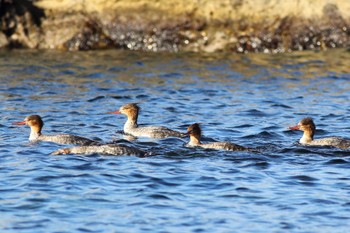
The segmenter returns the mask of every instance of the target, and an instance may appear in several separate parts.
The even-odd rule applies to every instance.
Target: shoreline
[[[209,0],[189,1],[181,0],[173,1],[159,0],[155,2],[151,0],[135,0],[131,3],[126,0],[93,0],[89,1],[57,0],[42,0],[32,1],[10,0],[5,2],[0,2],[0,20],[2,24],[0,35],[0,48],[20,48],[66,50],[71,51],[106,49],[110,48],[143,51],[150,51],[157,52],[161,51],[172,52],[183,51],[212,53],[220,51],[238,53],[279,53],[308,50],[323,50],[333,48],[350,48],[350,2],[342,0],[329,1],[325,0],[286,1],[274,0],[264,1],[244,0],[223,0],[215,2]]]

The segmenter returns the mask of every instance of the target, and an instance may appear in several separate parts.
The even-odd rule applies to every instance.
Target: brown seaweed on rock
[[[42,20],[45,16],[44,10],[35,6],[31,1],[21,0],[0,0],[0,47],[5,47],[5,46],[13,48],[23,47],[34,48],[38,47],[38,40],[34,40],[30,38],[39,37]]]

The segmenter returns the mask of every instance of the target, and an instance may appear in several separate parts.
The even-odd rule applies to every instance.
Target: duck
[[[350,148],[350,140],[348,139],[343,138],[339,137],[329,137],[317,139],[314,139],[315,132],[316,130],[316,126],[312,118],[310,117],[306,117],[299,121],[297,125],[289,127],[290,130],[298,130],[303,131],[303,136],[300,138],[299,143],[303,145],[312,146],[330,146],[342,149],[346,149]]]
[[[229,142],[219,142],[203,143],[199,140],[201,140],[201,134],[202,136],[200,125],[199,123],[193,123],[195,124],[190,125],[187,130],[187,134],[190,138],[190,140],[187,144],[187,146],[192,147],[199,147],[207,149],[227,150],[230,151],[245,151],[249,150],[248,148]]]
[[[117,110],[112,112],[109,112],[109,114],[123,114],[127,116],[127,120],[124,125],[123,130],[125,134],[130,135],[136,137],[163,138],[172,137],[186,137],[186,134],[173,130],[163,126],[139,126],[138,123],[138,117],[140,110],[140,108],[137,103],[129,103],[122,106]]]
[[[104,144],[102,145],[78,146],[69,148],[63,148],[53,152],[52,155],[73,154],[81,154],[86,155],[95,154],[112,155],[117,156],[124,155],[141,157],[145,157],[150,155],[150,153],[141,150],[137,148],[124,145],[120,144]]]
[[[43,135],[41,131],[44,125],[44,123],[40,115],[31,115],[26,117],[23,121],[19,122],[14,122],[13,125],[25,125],[29,126],[31,130],[30,132],[29,141],[32,142],[44,141],[53,142],[59,144],[65,144],[86,145],[99,144],[97,141],[82,137],[68,134],[48,135]]]

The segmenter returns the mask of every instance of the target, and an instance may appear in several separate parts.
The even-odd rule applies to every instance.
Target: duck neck
[[[137,122],[138,118],[138,113],[136,112],[131,112],[131,113],[127,115],[127,120],[124,126],[124,130],[127,129],[133,128],[137,128],[138,126]]]
[[[33,126],[31,126],[31,131],[29,139],[30,141],[37,140],[39,136],[43,135],[41,133],[41,128],[39,126],[35,125]]]
[[[199,137],[196,135],[190,135],[190,140],[189,144],[192,145],[200,145],[201,143]]]
[[[302,144],[306,144],[311,142],[312,140],[313,142],[313,137],[314,135],[312,131],[304,131],[304,133],[302,137],[299,142]]]

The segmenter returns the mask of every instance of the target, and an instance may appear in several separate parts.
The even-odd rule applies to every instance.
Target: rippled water
[[[296,144],[302,132],[288,131],[287,127],[296,123],[304,116],[312,116],[318,126],[317,137],[336,135],[350,138],[350,91],[350,53],[342,49],[323,52],[309,52],[275,55],[256,55],[154,54],[119,51],[107,51],[76,53],[17,51],[0,51],[1,106],[0,133],[0,232],[250,232],[347,232],[350,228],[350,152],[332,148],[304,147]],[[130,102],[139,102],[142,108],[139,123],[167,126],[184,132],[191,123],[201,122],[204,133],[203,141],[222,140],[260,149],[261,153],[219,151],[188,148],[184,147],[187,139],[168,138],[159,140],[142,138],[128,144],[154,152],[156,156],[144,158],[100,155],[84,156],[50,156],[51,152],[63,146],[50,143],[28,144],[29,128],[10,125],[30,114],[40,114],[45,122],[44,133],[51,134],[58,132],[70,133],[106,141],[123,139],[119,133],[125,121],[125,116],[104,114]]]

